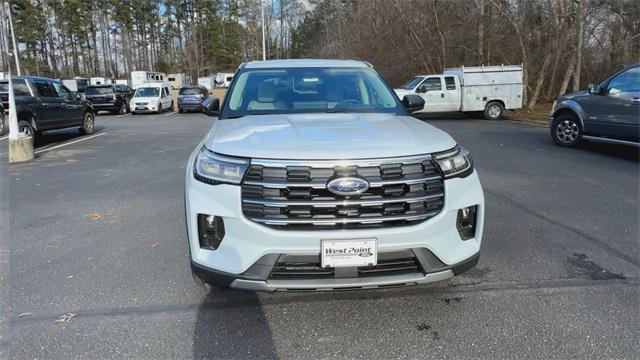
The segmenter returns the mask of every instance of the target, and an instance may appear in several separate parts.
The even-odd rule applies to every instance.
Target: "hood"
[[[406,95],[413,93],[411,90],[399,89],[394,89],[395,93],[396,93],[400,100]]]
[[[131,99],[134,102],[157,102],[159,99],[159,97],[135,97]]]
[[[556,101],[569,100],[586,96],[588,96],[590,95],[587,90],[583,90],[585,91],[581,91],[570,93],[563,95],[559,96],[556,100]]]
[[[317,114],[291,114],[255,115],[234,119],[219,120],[215,121],[205,143],[207,148],[217,153],[235,156],[256,158],[317,160],[328,159],[359,159],[406,156],[437,152],[447,150],[455,146],[455,141],[446,133],[428,124],[409,116],[391,114],[345,113],[333,114],[319,113]]]

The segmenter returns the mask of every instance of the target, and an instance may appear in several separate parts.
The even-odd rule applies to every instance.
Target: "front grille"
[[[299,280],[330,279],[336,277],[336,273],[335,268],[322,268],[320,262],[319,256],[291,255],[284,255],[279,258],[269,276],[269,279],[276,280]],[[357,267],[357,271],[353,272],[355,276],[359,278],[366,277],[376,277],[409,274],[420,273],[425,273],[419,262],[411,250],[388,253],[382,253],[378,254],[378,263],[374,266]]]
[[[255,222],[278,229],[334,229],[353,228],[357,229],[411,225],[424,221],[438,214],[444,206],[444,183],[441,174],[429,155],[415,157],[345,161],[314,161],[304,162],[264,160],[253,160],[242,184],[242,206],[244,215]],[[366,180],[370,187],[363,193],[353,196],[336,195],[327,189],[327,182],[340,177],[358,177]]]
[[[143,106],[144,105],[148,105],[148,102],[135,102],[135,105],[139,105]]]

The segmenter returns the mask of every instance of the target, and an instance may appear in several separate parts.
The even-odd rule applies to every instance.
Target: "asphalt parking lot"
[[[637,150],[606,145],[587,145],[575,150],[553,146],[546,128],[511,122],[492,122],[474,119],[430,119],[424,120],[444,130],[472,152],[484,189],[487,209],[482,255],[478,267],[452,281],[426,286],[382,290],[323,293],[255,293],[218,289],[208,293],[191,280],[185,229],[183,201],[184,167],[188,156],[214,120],[201,114],[167,114],[159,115],[97,116],[95,135],[81,138],[74,129],[47,134],[37,143],[38,158],[29,164],[7,166],[7,140],[0,140],[2,205],[0,209],[4,238],[0,255],[3,334],[0,357],[13,359],[42,358],[69,359],[100,358],[356,358],[360,359],[385,358],[637,358],[640,353],[639,163]],[[63,323],[55,323],[64,314],[75,315]]]

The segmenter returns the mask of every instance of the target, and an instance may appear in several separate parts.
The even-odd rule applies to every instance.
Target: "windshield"
[[[159,88],[144,87],[136,89],[135,97],[158,97],[159,95]]]
[[[317,68],[257,69],[246,69],[237,76],[224,107],[221,118],[237,117],[252,114],[296,113],[319,112],[378,112],[405,113],[392,92],[377,72],[369,68]]]
[[[113,90],[111,86],[107,87],[87,87],[86,90],[86,95],[106,95],[113,94]]]
[[[181,88],[179,92],[180,95],[198,95],[202,93],[201,89],[196,87],[192,87],[190,88]]]
[[[416,77],[414,78],[402,86],[401,88],[405,90],[410,90],[416,87],[424,78],[425,77]]]

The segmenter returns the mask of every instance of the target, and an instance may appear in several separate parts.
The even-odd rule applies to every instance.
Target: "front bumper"
[[[242,214],[241,187],[233,185],[209,185],[193,179],[193,154],[187,168],[185,196],[186,219],[192,267],[194,274],[208,282],[241,289],[270,291],[279,290],[327,290],[343,288],[367,288],[400,285],[418,284],[448,279],[475,265],[479,255],[484,223],[484,199],[482,190],[476,171],[464,178],[445,179],[445,198],[443,210],[434,217],[415,225],[383,228],[343,230],[312,230],[306,231],[273,229],[249,220]],[[421,262],[423,271],[410,274],[362,278],[343,278],[312,280],[269,279],[269,273],[279,255],[307,255],[319,257],[321,239],[377,238],[378,253],[411,250],[415,253],[427,252],[433,256],[436,265]],[[200,248],[198,236],[197,219],[198,214],[208,214],[223,218],[226,235],[216,250]],[[463,241],[456,228],[457,214],[459,209],[477,204],[477,221],[475,237]]]

